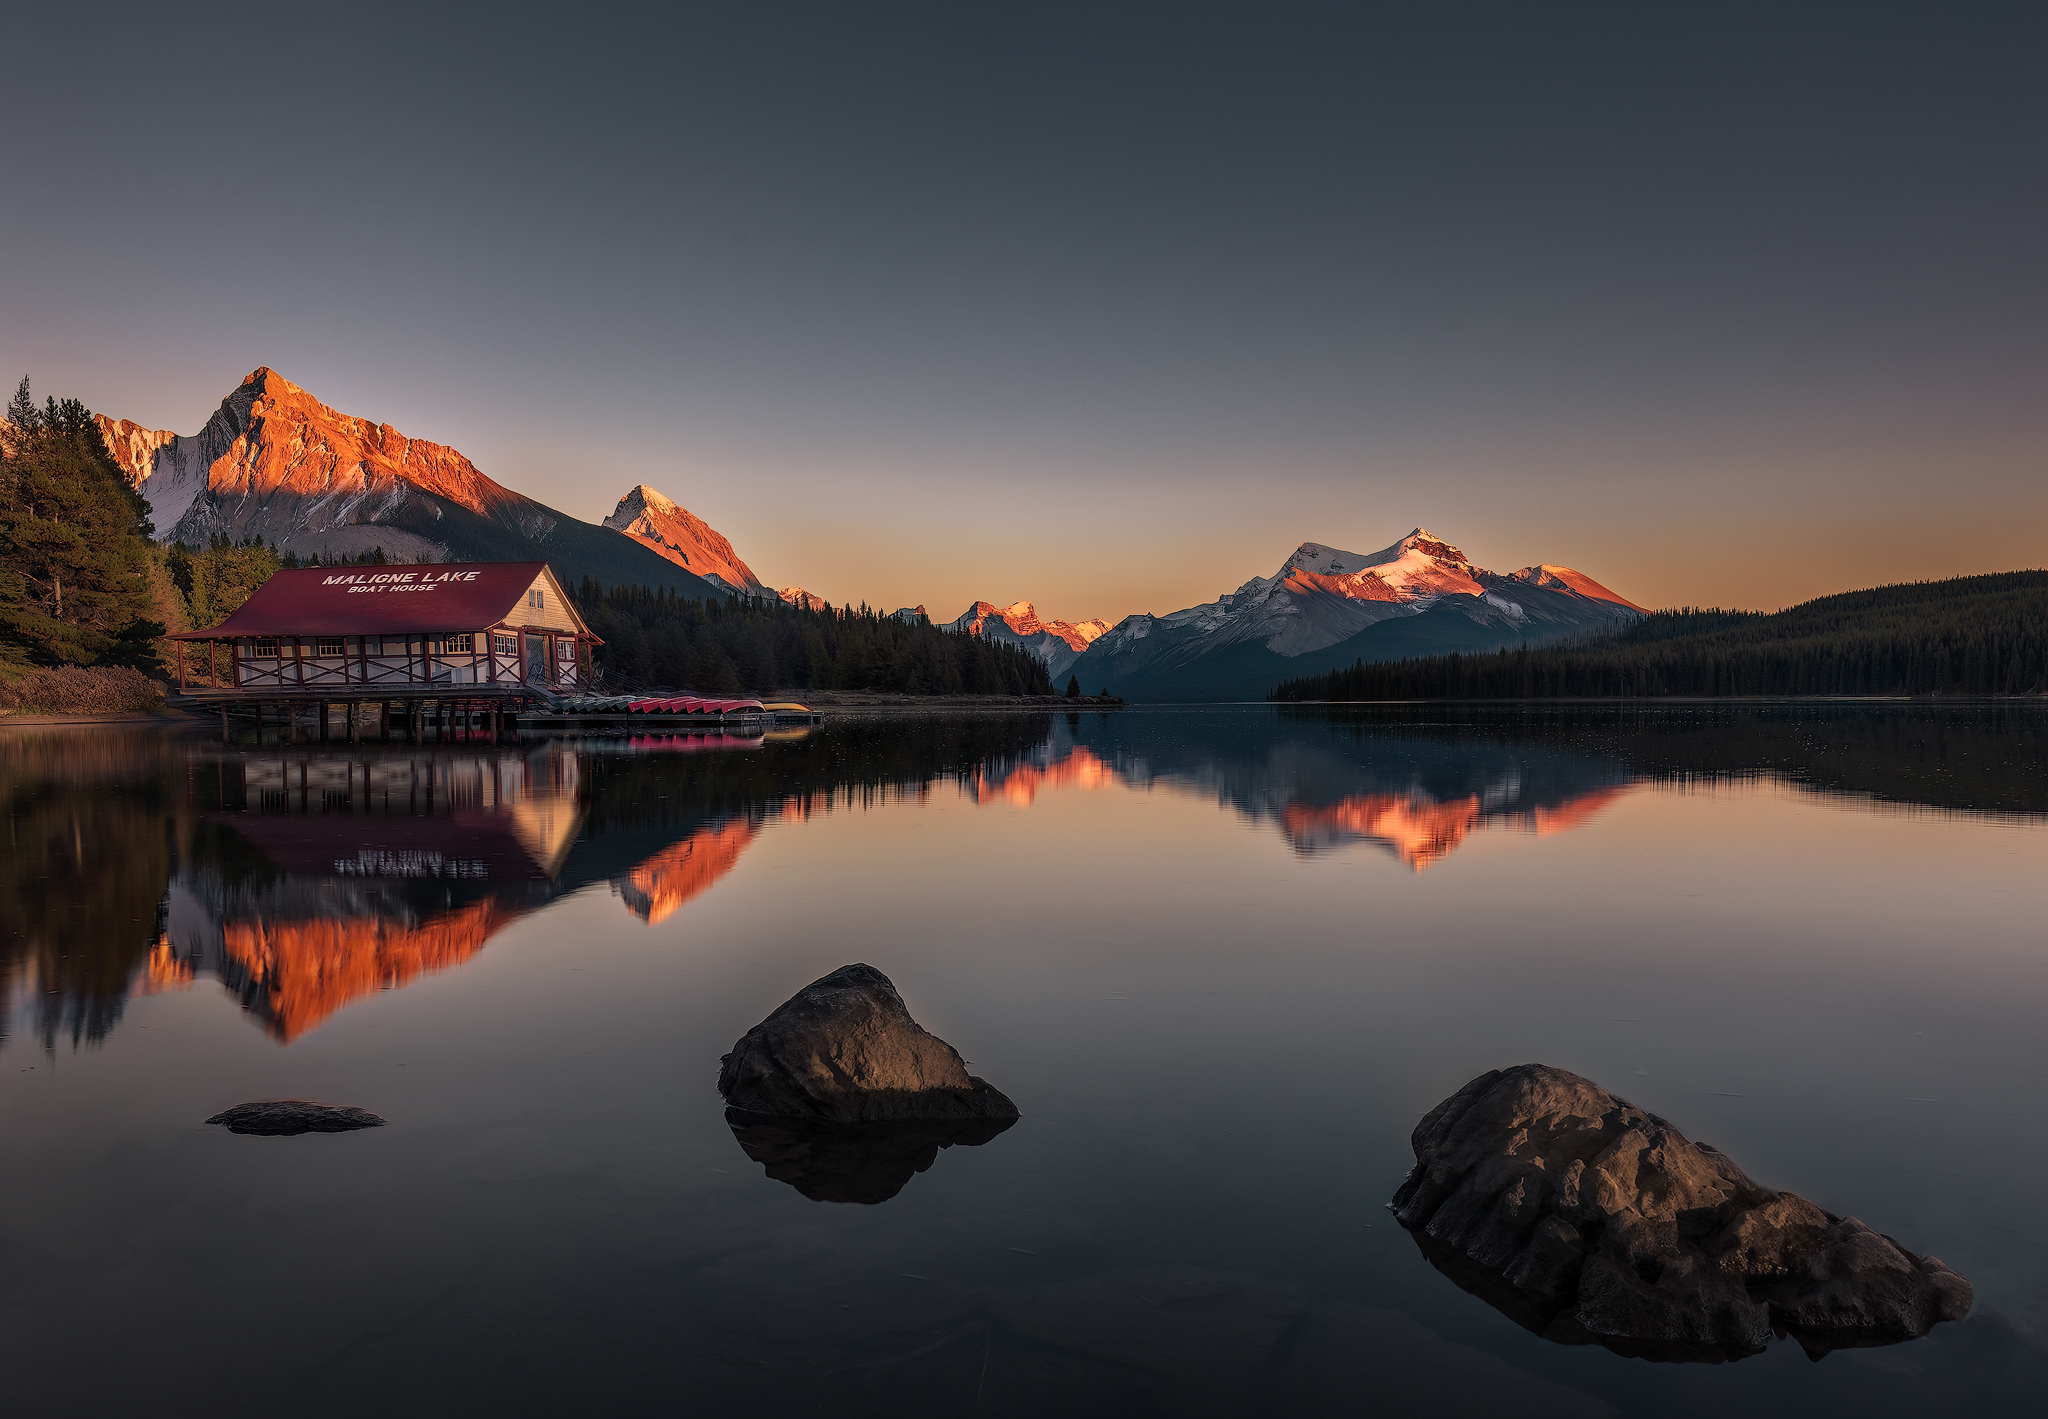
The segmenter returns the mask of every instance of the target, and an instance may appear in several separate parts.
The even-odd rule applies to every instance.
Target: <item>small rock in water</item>
[[[803,989],[740,1039],[722,1061],[717,1087],[729,1106],[759,1114],[846,1123],[909,1120],[1016,1119],[1019,1111],[1007,1097],[979,1078],[969,1075],[958,1051],[916,1025],[889,978],[869,965],[845,965]]]
[[[1972,1285],[1935,1258],[1917,1256],[1863,1224],[1754,1182],[1726,1156],[1574,1073],[1528,1063],[1478,1077],[1424,1116],[1411,1136],[1417,1162],[1393,1199],[1393,1211],[1440,1271],[1532,1331],[1562,1343],[1599,1344],[1627,1355],[1659,1360],[1726,1361],[1759,1353],[1774,1333],[1792,1335],[1815,1360],[1836,1348],[1883,1345],[1923,1336],[1938,1322],[1962,1319],[1972,1305]]]
[[[384,1125],[384,1119],[360,1107],[328,1105],[302,1100],[288,1099],[246,1103],[233,1107],[205,1120],[207,1125],[225,1125],[233,1133],[278,1136],[289,1136],[313,1132],[341,1132]]]

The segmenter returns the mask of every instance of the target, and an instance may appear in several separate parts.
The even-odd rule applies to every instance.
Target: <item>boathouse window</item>
[[[251,645],[251,656],[258,658],[279,658],[279,641],[273,637],[254,639]]]
[[[315,657],[341,657],[344,653],[344,643],[342,639],[338,638],[316,638],[314,648]]]
[[[437,642],[437,653],[443,655],[455,655],[470,654],[474,652],[474,641],[471,633],[444,636]]]
[[[493,652],[500,655],[513,656],[518,654],[519,648],[517,637],[512,635],[494,634],[492,638]]]
[[[528,606],[534,609],[544,609],[544,592],[539,589],[530,589],[528,595]]]

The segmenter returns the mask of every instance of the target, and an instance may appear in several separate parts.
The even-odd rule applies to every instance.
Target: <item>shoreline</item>
[[[202,726],[208,722],[197,716],[173,708],[155,711],[126,711],[94,714],[41,712],[37,711],[0,713],[0,729],[111,725],[127,725],[175,727]]]
[[[867,714],[896,712],[919,713],[940,710],[1106,710],[1125,707],[1125,702],[1114,697],[1096,697],[968,695],[962,696],[914,695],[878,692],[825,691],[810,695],[790,694],[779,697],[798,700],[822,715]],[[197,713],[168,705],[159,710],[98,713],[0,712],[0,730],[112,726],[211,729],[217,721],[214,712]]]
[[[916,695],[887,692],[819,691],[815,692],[777,692],[776,699],[801,702],[814,711],[895,709],[920,710],[951,708],[990,709],[1108,709],[1125,707],[1126,702],[1115,697],[1083,696],[1070,699],[1064,696],[946,695]]]

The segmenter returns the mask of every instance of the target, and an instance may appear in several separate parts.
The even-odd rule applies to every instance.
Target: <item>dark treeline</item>
[[[1363,746],[1409,740],[1471,747],[1490,744],[1516,749],[1540,748],[1617,761],[1631,774],[1676,783],[1715,783],[1775,777],[1810,789],[1946,810],[2048,816],[2048,709],[2035,701],[2014,700],[1991,704],[1921,701],[1910,706],[1811,701],[1787,703],[1610,703],[1597,705],[1533,702],[1424,707],[1398,704],[1304,705],[1286,712],[1292,722],[1317,722]]]
[[[833,802],[922,797],[935,784],[1001,776],[1022,762],[1050,736],[1053,717],[1045,712],[939,716],[913,734],[891,719],[848,719],[767,747],[764,752],[676,754],[589,754],[581,761],[579,794],[586,812],[583,833],[594,840],[612,831],[662,825],[681,831],[701,823],[763,817],[772,812],[804,813]]]
[[[643,587],[602,587],[587,577],[579,588],[578,606],[593,631],[605,641],[595,657],[603,690],[624,692],[661,686],[716,692],[828,689],[933,694],[1049,695],[1053,689],[1043,664],[1023,649],[936,627],[922,617],[913,624],[864,607],[819,611],[743,599],[697,600]]]
[[[1561,645],[1369,663],[1280,684],[1271,697],[1282,701],[1766,695],[2037,694],[2048,692],[2048,571],[2026,571],[1884,587],[1826,597],[1775,613],[1691,609],[1657,612],[1625,628]]]

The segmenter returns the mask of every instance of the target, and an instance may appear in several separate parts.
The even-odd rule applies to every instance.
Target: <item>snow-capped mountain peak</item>
[[[666,559],[723,588],[744,595],[765,597],[771,594],[734,550],[729,540],[677,503],[644,483],[628,490],[602,525],[643,543]]]
[[[1029,600],[1020,600],[999,612],[1001,619],[1020,635],[1030,635],[1046,629],[1036,612],[1034,604]]]
[[[1005,640],[1024,646],[1046,663],[1049,673],[1058,676],[1093,642],[1108,631],[1108,623],[1098,618],[1076,624],[1056,619],[1048,622],[1042,619],[1031,600],[1021,600],[1002,608],[981,599],[948,625],[950,629]]]
[[[1362,601],[1408,600],[1450,593],[1479,596],[1484,589],[1463,551],[1419,527],[1387,549],[1364,555],[1311,542],[1303,543],[1284,565],[1277,579],[1293,583],[1303,590],[1311,588]]]
[[[1302,542],[1272,576],[1253,578],[1215,601],[1163,615],[1130,617],[1092,642],[1075,671],[1088,683],[1174,694],[1218,694],[1229,676],[1232,693],[1262,695],[1287,664],[1306,656],[1338,655],[1338,662],[1426,651],[1433,645],[1459,649],[1560,635],[1632,618],[1641,609],[1579,573],[1543,563],[1506,577],[1474,566],[1460,548],[1418,526],[1397,542],[1376,552],[1359,553],[1316,542]],[[1404,631],[1398,624],[1419,616],[1429,620]],[[1219,667],[1213,684],[1204,677],[1203,665]],[[1273,653],[1270,666],[1256,660],[1258,650]],[[1232,658],[1209,660],[1227,650]]]

